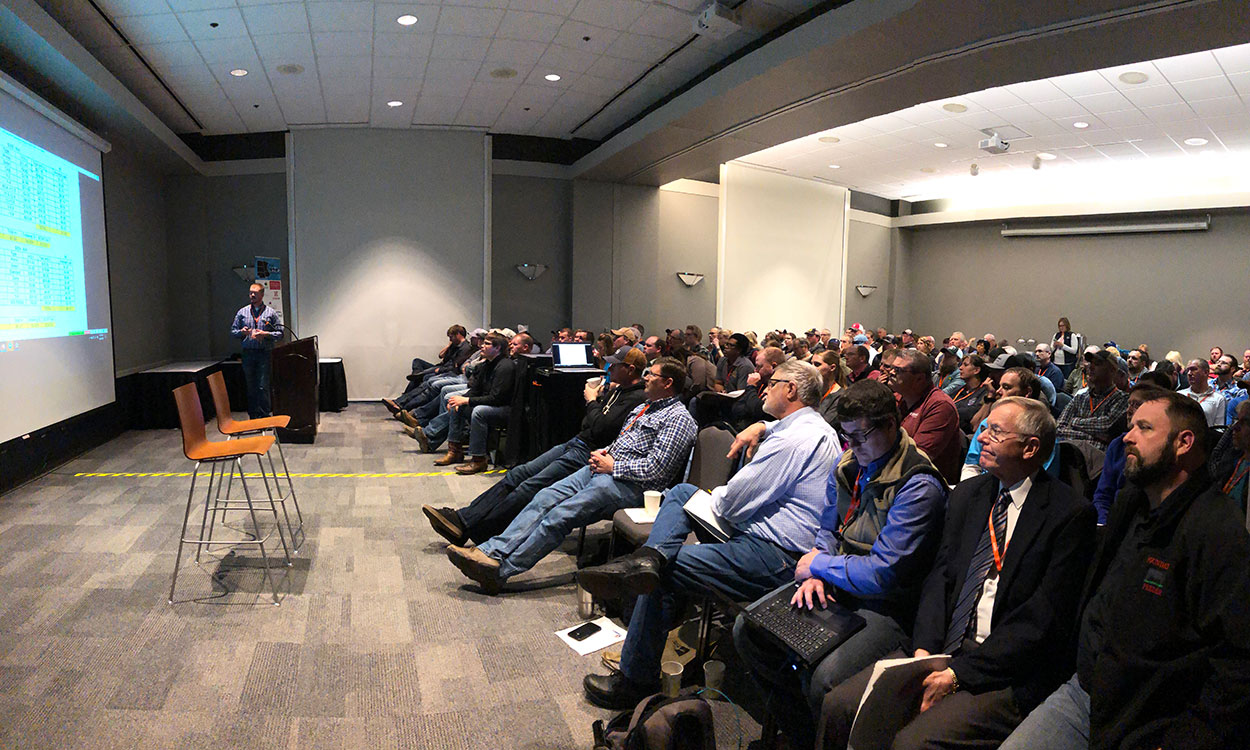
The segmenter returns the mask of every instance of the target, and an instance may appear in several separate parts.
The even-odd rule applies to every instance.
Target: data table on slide
[[[87,328],[79,182],[80,168],[0,129],[0,339],[19,339],[61,336]]]

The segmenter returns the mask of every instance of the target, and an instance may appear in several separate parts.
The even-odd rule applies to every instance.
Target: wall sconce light
[[[701,273],[683,272],[676,272],[677,277],[688,287],[692,287],[702,281],[705,275]]]
[[[517,270],[528,280],[532,281],[540,276],[548,269],[548,265],[538,264],[532,264],[526,263],[516,265]]]
[[[244,265],[232,266],[232,269],[240,279],[249,284],[255,282],[254,266],[245,263]]]
[[[878,288],[876,285],[856,285],[855,289],[863,298],[867,298],[871,294]]]

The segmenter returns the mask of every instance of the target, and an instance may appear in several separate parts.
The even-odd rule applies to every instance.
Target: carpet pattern
[[[272,606],[255,547],[217,550],[197,567],[186,549],[173,607],[166,603],[190,478],[173,476],[105,477],[74,474],[189,472],[176,430],[131,431],[0,499],[0,748],[344,748],[591,748],[591,721],[612,715],[584,702],[579,684],[584,673],[601,670],[598,653],[580,658],[552,634],[579,621],[572,583],[487,597],[445,560],[443,541],[429,527],[419,510],[422,504],[462,506],[499,478],[495,475],[295,479],[308,535],[291,568],[274,568],[282,605]],[[291,471],[301,473],[440,472],[378,404],[355,404],[340,414],[324,414],[315,446],[284,445]],[[722,702],[715,707],[720,748],[738,747],[740,726],[748,741],[759,736],[759,724],[741,709]],[[574,569],[575,536],[517,583],[566,575]],[[758,716],[759,697],[732,662],[725,691]],[[244,513],[234,513],[228,524],[242,529]],[[209,573],[221,574],[230,591],[215,584]],[[266,550],[280,557],[276,536]]]

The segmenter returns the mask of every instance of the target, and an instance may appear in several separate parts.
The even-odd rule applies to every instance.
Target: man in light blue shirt
[[[590,674],[584,680],[585,695],[595,704],[611,708],[631,707],[642,697],[655,691],[667,632],[677,598],[715,594],[735,600],[753,600],[793,579],[795,561],[815,544],[814,536],[825,501],[824,483],[841,452],[835,432],[813,408],[822,396],[822,378],[814,366],[794,359],[778,366],[770,379],[763,410],[778,420],[764,426],[765,438],[753,460],[734,475],[727,484],[711,490],[711,510],[735,532],[727,542],[683,545],[695,525],[683,506],[699,489],[684,483],[668,491],[646,544],[632,555],[601,566],[584,569],[577,578],[583,587],[599,598],[611,598],[628,592],[638,595],[622,652],[620,672],[605,676]]]
[[[270,394],[271,351],[275,343],[282,335],[282,326],[278,313],[263,302],[264,288],[260,283],[253,283],[249,289],[249,303],[237,312],[231,328],[231,335],[242,340],[242,362],[246,385],[249,418],[254,419],[271,416]]]

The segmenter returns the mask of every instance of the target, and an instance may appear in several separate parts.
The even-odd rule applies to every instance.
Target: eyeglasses
[[[878,425],[873,425],[862,433],[848,432],[842,433],[850,445],[855,446],[864,444],[874,432],[878,429]]]
[[[765,386],[766,389],[771,389],[775,385],[783,383],[792,383],[796,381],[788,379],[770,379],[768,383]]]
[[[1022,437],[1020,433],[1006,431],[995,425],[993,425],[983,432],[991,443],[995,444],[999,444],[1003,442],[1009,437]]]

